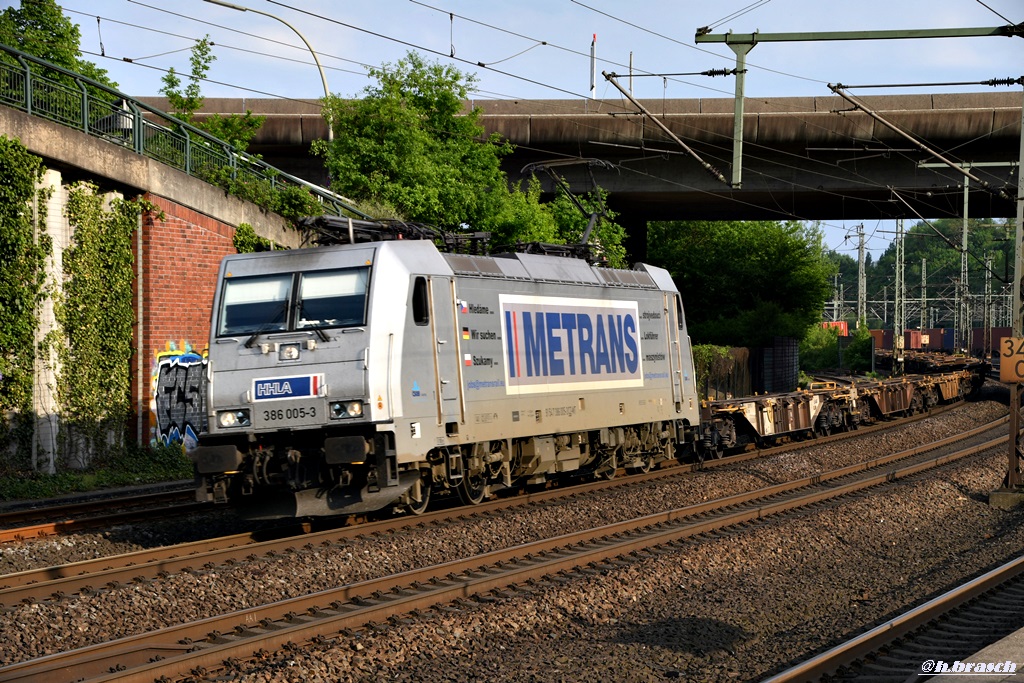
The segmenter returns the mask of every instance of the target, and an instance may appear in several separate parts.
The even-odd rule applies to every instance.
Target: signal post
[[[1022,482],[1022,475],[1021,420],[1022,387],[1024,383],[1024,296],[1021,291],[1024,286],[1024,106],[1022,106],[1022,116],[1019,160],[1017,170],[1018,179],[1016,205],[1015,259],[1014,266],[1012,338],[1003,340],[1000,347],[1000,381],[1010,383],[1010,428],[1007,472],[1001,487],[990,494],[989,501],[991,506],[1006,509],[1024,503],[1024,486]]]
[[[1024,503],[1024,490],[1021,469],[1022,458],[1021,435],[1021,400],[1024,383],[1024,337],[1005,338],[1001,341],[999,354],[1000,370],[1000,382],[1010,383],[1010,433],[1007,472],[1001,487],[990,493],[989,502],[994,507],[1005,509]],[[1019,335],[1019,326],[1015,326],[1015,330]],[[1018,237],[1018,253],[1020,250],[1020,241]]]

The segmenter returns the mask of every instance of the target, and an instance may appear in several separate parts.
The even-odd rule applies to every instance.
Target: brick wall
[[[133,404],[139,417],[137,436],[142,443],[149,443],[157,434],[153,399],[159,361],[190,352],[204,356],[208,346],[212,301],[220,262],[225,255],[235,253],[233,245],[234,227],[159,196],[147,194],[143,197],[158,208],[143,214],[141,228],[135,243],[136,271],[135,303],[138,316],[135,343],[137,354],[133,361]]]

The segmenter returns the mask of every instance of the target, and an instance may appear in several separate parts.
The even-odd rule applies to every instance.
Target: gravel
[[[1024,550],[1024,513],[989,509],[986,495],[999,485],[1005,469],[1005,452],[979,462],[947,468],[941,475],[810,510],[795,519],[769,520],[748,529],[688,542],[660,558],[641,560],[628,567],[484,605],[468,604],[455,613],[432,612],[410,624],[339,640],[335,645],[278,652],[254,670],[229,673],[228,680],[376,680],[425,681],[523,680],[544,681],[602,680],[649,681],[676,678],[731,681],[756,679],[794,659],[826,647],[830,641],[882,620]],[[825,444],[763,460],[701,473],[670,484],[639,486],[606,494],[575,497],[553,507],[519,509],[509,515],[469,519],[445,527],[444,539],[430,529],[418,529],[196,572],[50,603],[16,605],[0,615],[0,630],[10,635],[0,647],[1,665],[148,630],[568,532],[690,504],[825,470],[969,429],[1006,413],[1006,405],[984,400],[848,446]],[[0,548],[2,572],[128,551],[171,537],[172,525],[145,525],[98,534],[79,534]]]

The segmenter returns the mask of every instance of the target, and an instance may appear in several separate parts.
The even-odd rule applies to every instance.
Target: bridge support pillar
[[[58,450],[57,441],[59,429],[58,401],[56,395],[60,361],[54,344],[45,344],[44,340],[48,334],[57,328],[52,297],[44,297],[38,311],[38,323],[35,334],[35,350],[33,393],[33,409],[35,420],[35,432],[32,444],[32,467],[35,472],[54,474]],[[45,266],[45,278],[48,283],[59,283],[63,281],[63,254],[71,240],[70,229],[65,213],[66,194],[63,189],[61,172],[47,169],[38,190],[50,190],[44,206],[40,206],[38,198],[32,207],[37,242],[44,236],[48,236],[52,244],[52,253]]]
[[[627,263],[645,262],[647,258],[647,223],[646,219],[629,218],[621,214],[615,221],[624,227],[626,233],[624,241]]]

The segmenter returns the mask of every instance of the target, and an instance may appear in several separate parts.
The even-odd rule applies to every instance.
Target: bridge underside
[[[547,162],[578,192],[590,190],[595,182],[610,193],[609,203],[625,225],[640,226],[650,220],[851,220],[940,218],[963,216],[965,175],[950,167],[935,167],[939,160],[862,111],[854,111],[838,95],[816,98],[774,98],[745,101],[741,185],[735,188],[714,178],[694,158],[626,100],[475,101],[469,104],[483,109],[483,126],[510,141],[516,149],[503,163],[512,182],[531,176],[531,166]],[[1019,91],[982,93],[860,97],[867,107],[954,163],[970,165],[969,215],[974,218],[1014,216],[1021,127],[1021,97]],[[309,143],[327,133],[313,102],[207,99],[205,112],[250,110],[269,115],[253,149],[274,166],[321,184],[328,182],[322,166],[308,155]],[[642,101],[676,135],[731,182],[733,150],[733,99]],[[542,172],[537,172],[546,193],[554,192],[555,184]]]
[[[839,97],[747,101],[739,187],[733,187],[733,100],[672,101],[658,104],[658,119],[729,182],[723,183],[652,121],[629,111],[631,103],[588,103],[595,113],[518,115],[514,110],[542,103],[482,102],[485,126],[519,145],[504,166],[512,179],[525,178],[533,165],[553,162],[564,164],[573,158],[597,160],[593,163],[553,167],[579,192],[596,183],[610,192],[609,204],[627,220],[850,220],[937,218],[963,216],[965,181],[969,189],[969,216],[978,218],[1014,216],[1021,123],[1020,93],[985,93],[981,94],[861,97],[872,111],[917,138],[915,143],[860,111],[852,111]],[[959,165],[968,165],[974,181],[921,148],[920,142]],[[562,108],[588,104],[561,102]],[[551,180],[544,180],[545,190],[555,188]]]
[[[950,168],[921,168],[918,164],[934,161],[921,153],[897,152],[818,152],[812,157],[805,152],[793,150],[784,168],[774,159],[743,158],[742,186],[736,190],[711,177],[693,158],[673,155],[620,158],[603,149],[580,149],[611,166],[565,166],[555,169],[577,193],[588,190],[595,183],[609,192],[609,206],[629,222],[657,220],[853,220],[938,218],[963,216],[965,181],[969,189],[969,214],[972,218],[1015,216],[1015,167],[978,167],[971,172],[989,184],[988,189]],[[504,164],[510,178],[525,178],[522,168],[554,158],[518,152]],[[1008,161],[1007,150],[983,150],[973,147],[971,161]],[[554,183],[543,174],[538,175],[546,192],[554,192]],[[729,164],[714,164],[729,178]]]

